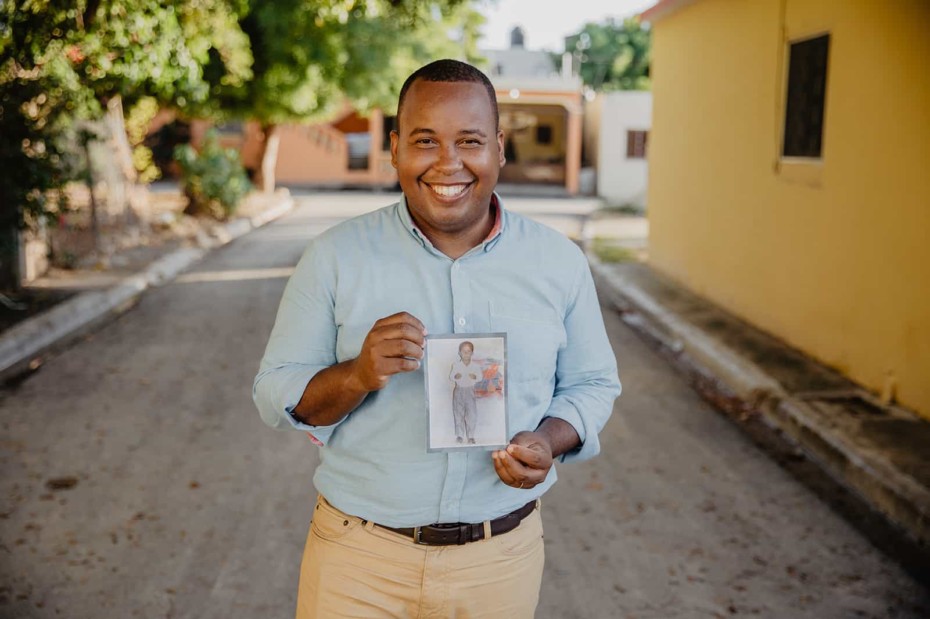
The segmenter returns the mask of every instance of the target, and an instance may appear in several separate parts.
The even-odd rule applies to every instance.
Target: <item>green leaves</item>
[[[605,23],[589,23],[578,33],[566,39],[566,51],[574,53],[581,62],[581,76],[585,84],[596,90],[648,90],[650,86],[648,78],[651,34],[649,30],[642,27],[636,18],[629,18],[621,22],[609,18]]]
[[[255,118],[264,124],[324,118],[348,100],[363,112],[372,107],[393,108],[401,84],[408,74],[427,61],[446,56],[474,58],[478,28],[483,20],[462,0],[428,1],[416,0],[279,0],[273,3],[255,3],[251,12],[239,23],[249,38],[254,56],[254,80],[231,92],[225,108],[235,110],[235,115]]]
[[[215,132],[210,130],[206,135],[199,153],[189,144],[179,145],[175,151],[175,158],[181,168],[183,189],[190,202],[186,212],[193,214],[207,214],[223,220],[234,213],[239,204],[252,187],[241,163],[238,150],[222,148]]]
[[[143,100],[150,116],[152,103],[177,109],[185,116],[254,118],[265,124],[324,118],[348,100],[363,110],[376,106],[392,110],[402,80],[419,65],[442,56],[476,60],[475,42],[482,19],[465,0],[111,0],[0,0],[0,167],[11,172],[0,177],[0,202],[15,206],[0,215],[0,226],[49,214],[47,196],[73,178],[82,156],[70,157],[77,121],[101,118],[106,102],[119,95],[128,111]],[[149,166],[146,152],[139,150],[136,164],[144,170]]]

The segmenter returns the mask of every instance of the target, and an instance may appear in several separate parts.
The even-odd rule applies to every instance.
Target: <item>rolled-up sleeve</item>
[[[572,425],[581,439],[580,447],[561,456],[563,462],[587,460],[600,452],[598,435],[606,423],[613,409],[614,401],[622,392],[615,357],[607,336],[592,276],[585,260],[576,279],[579,284],[565,317],[566,344],[558,353],[555,392],[546,416],[561,419]]]
[[[336,276],[335,262],[330,254],[314,240],[305,252],[286,286],[266,349],[253,385],[253,399],[263,421],[274,429],[295,429],[308,432],[322,444],[326,444],[339,423],[328,426],[313,426],[299,422],[291,414],[298,403],[311,379],[320,371],[336,364],[336,326],[334,320],[334,295]]]

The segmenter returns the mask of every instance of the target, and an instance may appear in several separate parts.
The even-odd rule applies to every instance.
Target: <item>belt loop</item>
[[[364,527],[367,531],[372,532],[375,526],[374,522],[370,521],[363,521],[364,523]]]
[[[490,539],[492,536],[492,532],[490,519],[483,522],[484,535],[484,539]]]

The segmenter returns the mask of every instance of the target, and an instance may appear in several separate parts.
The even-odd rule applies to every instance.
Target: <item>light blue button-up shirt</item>
[[[271,336],[252,391],[262,419],[273,428],[306,430],[321,442],[321,462],[314,475],[315,488],[340,510],[386,526],[406,527],[441,522],[481,522],[512,511],[544,493],[558,478],[553,467],[545,482],[529,490],[515,489],[499,481],[489,451],[427,452],[428,419],[423,370],[394,375],[385,389],[369,394],[359,407],[333,426],[308,426],[290,415],[315,373],[358,355],[367,334],[376,320],[405,310],[422,321],[430,334],[507,332],[508,427],[512,433],[536,429],[546,416],[570,422],[582,440],[581,446],[561,459],[565,461],[588,459],[599,452],[598,433],[607,421],[620,388],[615,359],[608,341],[588,264],[578,247],[562,235],[538,223],[502,209],[498,232],[455,261],[436,249],[416,227],[403,201],[339,224],[312,240],[286,287]]]

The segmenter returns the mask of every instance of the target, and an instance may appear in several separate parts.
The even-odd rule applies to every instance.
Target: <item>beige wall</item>
[[[653,24],[653,130],[649,147],[650,179],[651,259],[655,267],[770,332],[844,372],[867,387],[879,391],[890,375],[898,383],[898,400],[930,418],[930,72],[926,61],[930,56],[930,4],[922,0],[852,0],[843,3],[830,0],[700,0]],[[831,35],[822,161],[794,164],[779,161],[786,63],[784,41],[828,31]]]
[[[375,110],[366,118],[361,119],[353,113],[332,125],[327,123],[305,124],[289,124],[278,127],[280,141],[275,172],[277,182],[284,183],[340,186],[345,185],[367,185],[375,187],[390,187],[396,182],[396,173],[391,165],[389,152],[381,150],[383,119],[381,111]],[[373,134],[369,151],[369,166],[367,170],[348,170],[348,147],[345,134],[335,126],[351,131],[368,130]],[[244,164],[255,169],[260,162],[263,135],[257,123],[247,123],[244,140],[240,148]]]
[[[518,163],[555,163],[564,162],[566,150],[567,113],[561,108],[544,108],[540,110],[532,112],[536,119],[536,125],[532,126],[521,131],[508,133],[508,137],[513,140]],[[547,144],[537,143],[536,126],[549,126],[551,130],[551,141]]]
[[[522,182],[537,180],[542,181],[548,180],[563,183],[568,194],[578,194],[580,185],[582,127],[582,97],[579,84],[577,90],[556,91],[534,90],[495,86],[501,113],[505,111],[510,104],[528,109],[544,111],[557,107],[565,110],[564,123],[564,164],[537,165],[535,172],[539,173],[540,179],[528,178],[521,170],[512,168],[508,170],[506,165],[502,171],[501,182],[517,181]],[[512,93],[518,93],[518,97],[513,97]]]

